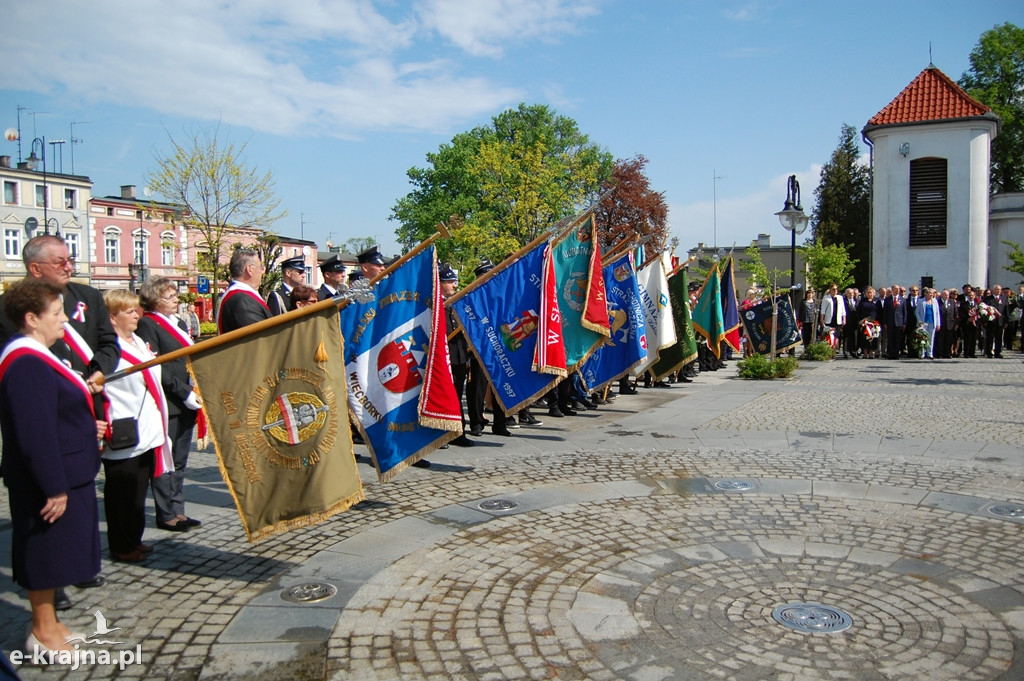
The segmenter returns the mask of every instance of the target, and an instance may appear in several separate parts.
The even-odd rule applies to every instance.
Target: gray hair
[[[24,246],[22,250],[22,259],[26,267],[33,262],[38,262],[42,260],[44,256],[44,252],[51,246],[56,247],[66,246],[64,240],[54,235],[44,234],[31,238]]]
[[[140,285],[139,296],[141,305],[145,310],[150,311],[155,310],[163,293],[170,289],[177,291],[177,286],[173,280],[165,276],[156,276],[148,279]]]
[[[259,256],[258,252],[252,249],[240,248],[233,252],[229,262],[229,274],[232,279],[236,279],[244,274],[244,268],[250,264],[259,264]]]

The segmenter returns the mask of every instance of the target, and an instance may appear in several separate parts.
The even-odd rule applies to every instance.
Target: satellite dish
[[[309,256],[311,252],[311,250],[309,246],[303,246],[302,251],[303,255],[305,256]]]
[[[9,141],[15,141],[19,139],[18,129],[12,128],[7,128],[5,131],[5,138]]]
[[[153,193],[150,187],[147,185],[148,186],[144,186],[143,191],[144,196],[148,197],[152,197]]]

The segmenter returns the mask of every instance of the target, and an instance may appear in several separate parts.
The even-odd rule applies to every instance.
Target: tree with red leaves
[[[595,215],[602,255],[611,252],[616,246],[632,236],[641,237],[652,235],[645,243],[645,249],[648,254],[659,252],[665,245],[668,234],[667,215],[668,211],[663,192],[656,192],[651,189],[649,180],[643,171],[649,159],[639,154],[630,159],[616,159],[611,178],[602,183],[601,192],[606,192],[614,186],[615,190],[603,199],[595,211]]]

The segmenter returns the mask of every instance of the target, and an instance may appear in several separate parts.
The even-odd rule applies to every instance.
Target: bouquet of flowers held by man
[[[985,323],[994,322],[1001,314],[992,306],[985,303],[979,303],[977,307],[978,317]]]
[[[923,324],[915,329],[912,339],[912,343],[915,350],[921,353],[929,349],[929,340],[928,333]]]
[[[863,331],[867,339],[876,339],[880,337],[881,331],[881,326],[879,322],[868,320],[863,321]]]

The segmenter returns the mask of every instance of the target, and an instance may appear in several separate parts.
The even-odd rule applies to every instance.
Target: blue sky
[[[74,121],[74,171],[93,179],[95,196],[117,195],[121,184],[144,186],[157,154],[169,151],[168,135],[182,140],[190,127],[216,125],[236,143],[248,142],[246,161],[261,171],[272,170],[287,217],[274,225],[278,234],[340,244],[350,237],[376,236],[388,254],[398,251],[389,215],[396,200],[411,190],[405,172],[454,136],[521,102],[548,104],[617,158],[646,155],[652,188],[665,192],[672,230],[685,249],[700,241],[741,248],[763,231],[779,245],[790,239],[772,214],[783,207],[787,175],[797,174],[808,214],[821,166],[835,149],[843,122],[860,129],[929,64],[929,58],[952,79],[959,79],[982,32],[1007,21],[1024,26],[1024,2],[1005,0],[867,0],[860,2],[608,0],[174,0],[103,0],[97,3],[51,0],[4,3],[5,33],[0,50],[0,128],[15,127],[20,105],[24,157],[33,136],[68,139]],[[71,173],[70,143],[48,157],[49,168]],[[0,153],[17,157],[17,144],[0,139]]]

